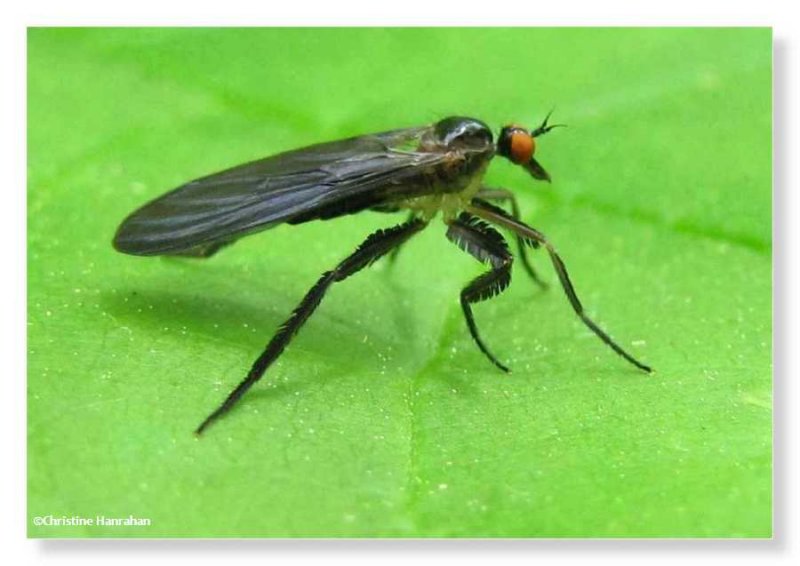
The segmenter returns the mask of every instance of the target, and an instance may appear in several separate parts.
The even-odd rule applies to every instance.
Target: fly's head
[[[549,132],[554,128],[565,126],[562,124],[548,125],[550,114],[549,112],[542,124],[533,131],[529,131],[521,126],[513,125],[505,126],[500,133],[497,144],[497,153],[514,163],[525,168],[534,178],[550,182],[550,176],[534,157],[537,138]]]

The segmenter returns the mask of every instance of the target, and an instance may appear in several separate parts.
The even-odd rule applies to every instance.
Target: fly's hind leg
[[[203,421],[196,430],[196,434],[200,434],[213,422],[232,408],[239,400],[263,375],[269,366],[277,359],[299,330],[319,305],[330,286],[345,279],[371,264],[404,242],[425,227],[426,223],[418,219],[387,229],[374,232],[349,256],[330,271],[326,272],[308,292],[286,321],[281,326],[258,358],[245,378],[229,395],[221,405]]]
[[[510,203],[513,218],[520,220],[520,211],[516,195],[510,190],[499,188],[491,188],[483,186],[478,193],[477,197],[484,200],[506,201]],[[524,241],[519,235],[515,234],[518,250],[520,260],[525,270],[535,283],[542,289],[547,289],[548,285],[538,276],[527,255],[527,248]]]
[[[390,266],[394,265],[396,261],[400,251],[403,245],[399,245],[394,247],[388,255],[387,260]],[[416,217],[412,211],[408,216],[406,222],[412,222]]]
[[[513,258],[502,235],[484,222],[470,214],[462,213],[458,218],[450,223],[447,233],[447,238],[480,261],[491,265],[491,270],[472,280],[461,292],[460,301],[470,333],[479,348],[495,366],[506,372],[510,369],[500,362],[489,350],[479,335],[470,304],[485,300],[497,295],[507,288],[510,283]]]

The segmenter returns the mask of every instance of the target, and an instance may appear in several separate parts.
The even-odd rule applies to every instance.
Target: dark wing
[[[433,166],[445,158],[443,153],[418,151],[419,141],[432,128],[420,127],[363,136],[313,146],[280,154],[229,169],[188,183],[148,203],[124,220],[114,237],[114,246],[118,251],[138,255],[179,254],[186,255],[208,255],[241,236],[285,222],[297,223],[318,218],[329,218],[379,205],[403,196],[411,196],[408,192],[430,190],[424,186],[408,189],[421,176],[420,166]]]

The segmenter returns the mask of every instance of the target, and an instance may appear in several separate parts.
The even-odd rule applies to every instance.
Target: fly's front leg
[[[496,225],[506,228],[521,236],[526,243],[542,245],[547,251],[549,255],[563,289],[574,311],[589,329],[618,354],[641,370],[651,372],[652,368],[640,362],[618,345],[610,336],[585,314],[584,309],[574,289],[565,265],[552,244],[542,233],[535,229],[510,216],[502,210],[478,199],[473,199],[472,204],[467,210],[481,218]]]
[[[499,188],[491,188],[483,186],[476,197],[485,200],[508,201],[510,204],[513,218],[520,220],[520,211],[516,195],[510,190]],[[517,234],[515,234],[520,259],[525,270],[535,283],[543,289],[547,289],[547,284],[539,277],[529,260],[527,253],[527,248],[523,239]],[[538,247],[537,243],[534,247]]]
[[[481,262],[490,264],[491,270],[472,280],[461,292],[460,301],[470,333],[481,351],[488,357],[491,362],[503,371],[508,372],[509,368],[500,362],[488,349],[479,335],[470,304],[485,300],[497,295],[507,288],[510,283],[513,258],[503,237],[495,230],[485,223],[470,214],[462,213],[457,219],[451,222],[446,235],[452,241]]]
[[[318,306],[330,286],[345,279],[371,264],[401,244],[425,227],[427,223],[416,219],[386,230],[379,230],[368,237],[355,251],[332,270],[325,273],[309,291],[290,316],[278,330],[254,364],[245,379],[234,389],[220,406],[204,420],[196,430],[196,434],[200,434],[214,421],[232,408],[245,393],[262,377],[266,370],[278,357]]]

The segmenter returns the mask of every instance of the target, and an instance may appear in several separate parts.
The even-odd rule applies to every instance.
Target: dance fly
[[[370,234],[350,255],[320,277],[277,331],[245,377],[195,431],[198,435],[235,405],[275,361],[319,305],[328,289],[388,254],[392,259],[401,245],[423,229],[440,213],[446,226],[446,238],[490,269],[467,284],[460,293],[460,301],[468,329],[479,350],[500,370],[509,371],[488,348],[478,332],[471,305],[495,296],[509,287],[514,256],[496,226],[514,235],[523,268],[538,285],[545,286],[528,260],[526,250],[543,248],[550,258],[559,281],[574,311],[589,329],[619,355],[645,373],[652,369],[634,358],[585,314],[563,262],[550,241],[539,231],[522,222],[514,193],[506,189],[486,187],[482,180],[490,161],[498,155],[525,169],[535,180],[550,181],[550,176],[534,156],[538,140],[558,125],[548,125],[548,117],[533,131],[517,125],[503,126],[495,143],[491,129],[479,119],[451,116],[431,125],[396,130],[324,143],[271,156],[192,181],[144,205],[122,221],[112,244],[118,251],[139,256],[172,255],[206,258],[244,236],[279,225],[329,219],[368,210],[390,213],[406,212],[408,220]],[[505,203],[510,212],[498,205]]]

